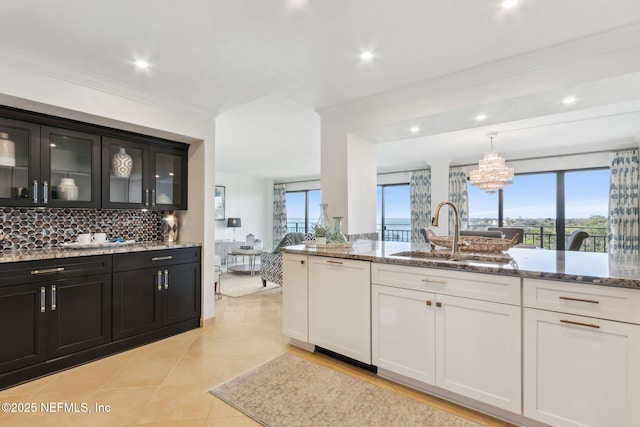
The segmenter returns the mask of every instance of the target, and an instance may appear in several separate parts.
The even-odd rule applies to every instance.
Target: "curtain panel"
[[[640,217],[639,200],[639,170],[640,164],[637,150],[627,150],[613,153],[612,152],[610,168],[610,186],[609,201],[608,250],[609,254],[628,254],[637,255],[639,251],[639,241],[640,237],[639,230]]]
[[[419,231],[422,228],[429,229],[431,216],[431,170],[421,170],[412,172],[410,179],[410,204],[411,226],[411,242],[418,243],[416,242],[424,243],[424,239]]]
[[[287,232],[287,220],[286,197],[286,188],[285,184],[275,184],[273,191],[273,247],[276,247]]]
[[[461,167],[453,167],[449,169],[449,200],[457,207],[460,219],[459,226],[461,231],[467,229],[469,220],[469,216],[467,179],[467,175],[465,169]],[[454,217],[453,212],[450,208],[448,217],[449,221],[449,234],[452,234],[454,229]]]

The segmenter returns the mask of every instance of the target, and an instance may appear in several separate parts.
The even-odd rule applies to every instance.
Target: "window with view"
[[[303,190],[305,191],[286,192],[287,223],[287,232],[300,232],[304,233],[311,232],[314,225],[316,224],[320,214],[320,190]]]
[[[378,232],[382,240],[393,241],[402,241],[407,242],[411,240],[411,232],[410,195],[409,184],[391,184],[377,186],[377,224]]]

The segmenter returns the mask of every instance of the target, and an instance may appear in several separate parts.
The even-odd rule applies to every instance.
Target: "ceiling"
[[[597,0],[521,0],[516,8],[504,11],[496,0],[187,0],[113,0],[106,2],[79,0],[0,0],[3,21],[0,27],[0,61],[27,61],[50,73],[131,96],[157,100],[180,111],[211,117],[240,110],[255,101],[266,112],[291,113],[295,104],[309,125],[290,128],[283,122],[279,132],[268,119],[256,120],[261,111],[252,106],[244,124],[253,132],[227,133],[217,140],[217,166],[231,172],[253,171],[258,175],[281,179],[319,173],[319,163],[308,163],[309,153],[319,149],[318,122],[309,117],[309,112],[334,112],[364,100],[409,89],[424,82],[507,60],[640,23],[640,1],[616,0],[614,4]],[[455,108],[424,115],[410,113],[359,131],[360,135],[379,144],[379,169],[396,170],[418,166],[416,153],[463,162],[472,160],[487,149],[477,143],[489,129],[501,132],[496,148],[516,157],[526,156],[540,139],[556,146],[560,131],[565,145],[585,147],[606,142],[624,145],[640,136],[638,77],[629,77],[582,83],[581,107],[568,110],[548,100],[567,95],[558,89],[489,102],[479,99],[476,107]],[[287,162],[264,147],[274,146],[287,140]],[[489,123],[470,122],[480,107],[491,109]],[[135,59],[146,59],[151,65],[147,71],[137,71],[132,64]],[[373,50],[375,57],[368,63],[358,57],[363,48]],[[422,131],[415,136],[406,132],[417,121]],[[286,168],[307,160],[305,170]],[[233,159],[228,153],[233,151],[246,153]],[[295,140],[302,144],[296,151]]]

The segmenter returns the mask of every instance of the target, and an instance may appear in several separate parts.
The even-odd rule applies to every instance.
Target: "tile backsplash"
[[[154,211],[102,209],[42,208],[21,208],[5,207],[0,209],[0,234],[5,235],[0,249],[5,251],[10,250],[45,249],[56,248],[62,243],[76,241],[77,234],[83,233],[106,232],[108,240],[115,237],[141,242],[162,241],[162,235],[161,230],[163,211]]]

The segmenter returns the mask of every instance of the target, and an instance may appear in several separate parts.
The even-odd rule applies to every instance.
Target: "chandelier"
[[[491,143],[491,152],[485,155],[483,160],[479,160],[479,168],[470,172],[470,183],[482,189],[491,194],[504,187],[502,186],[513,183],[514,172],[513,168],[506,167],[505,160],[493,151],[493,139],[498,133],[488,133]]]

